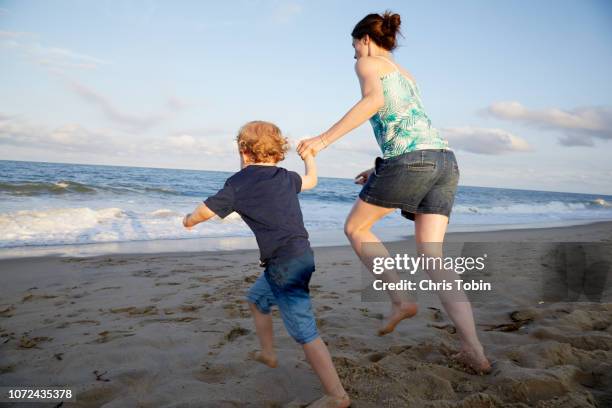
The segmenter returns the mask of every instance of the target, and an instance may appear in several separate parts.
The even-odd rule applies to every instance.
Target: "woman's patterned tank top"
[[[376,139],[381,149],[384,158],[393,157],[410,151],[426,149],[444,149],[451,150],[448,146],[448,141],[440,136],[438,130],[431,126],[431,122],[425,111],[421,100],[420,91],[416,83],[402,74],[398,67],[387,58],[378,56],[395,66],[395,70],[381,77],[384,97],[384,106],[370,118]]]

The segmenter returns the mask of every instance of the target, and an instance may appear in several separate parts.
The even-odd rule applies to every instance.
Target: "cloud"
[[[53,127],[47,126],[0,112],[0,145],[7,145],[41,149],[49,151],[61,151],[96,153],[114,156],[118,154],[156,157],[161,155],[166,158],[174,158],[179,160],[184,156],[200,157],[205,156],[209,157],[213,156],[231,158],[237,157],[237,149],[232,136],[222,130],[212,129],[204,129],[176,132],[163,136],[147,137],[144,144],[136,135],[111,129],[89,129],[77,123],[68,123]]]
[[[110,131],[104,130],[89,130],[76,123],[69,123],[56,127],[51,128],[9,115],[0,114],[0,144],[67,151],[95,151],[112,153],[116,151],[117,145]]]
[[[69,87],[83,100],[101,111],[106,118],[118,124],[134,130],[142,131],[147,130],[172,117],[187,106],[187,103],[176,97],[170,97],[166,103],[166,108],[155,113],[143,114],[135,114],[126,112],[116,107],[107,97],[83,84],[73,80],[68,80]]]
[[[559,160],[557,164],[552,164],[548,166],[538,166],[537,162],[528,160],[518,165],[504,165],[501,161],[496,163],[480,160],[470,160],[465,157],[458,157],[461,174],[460,184],[470,186],[493,187],[554,191],[569,191],[592,194],[610,194],[612,190],[612,172],[598,167],[590,168],[591,167],[579,168],[574,165],[564,165]],[[486,167],[487,171],[483,173],[483,167]],[[490,157],[494,160],[499,158]]]
[[[89,70],[96,69],[101,65],[111,64],[110,62],[99,58],[64,48],[46,45],[40,42],[37,34],[29,32],[5,31],[0,31],[0,44],[5,48],[15,50],[32,62],[55,71],[61,71],[67,68],[85,69]]]
[[[33,38],[36,36],[34,33],[26,32],[8,31],[4,31],[0,30],[0,39],[12,39],[29,38]]]
[[[176,132],[151,144],[150,146],[151,150],[156,152],[171,151],[181,155],[210,156],[228,156],[237,155],[237,148],[233,138],[221,131],[215,130],[195,130],[197,131]]]
[[[5,114],[1,112],[0,113],[0,123],[6,121],[16,118],[16,115],[11,115]]]
[[[292,21],[294,17],[301,13],[302,9],[301,5],[293,1],[280,1],[276,6],[273,12],[273,20],[278,23],[282,24],[286,24]]]
[[[167,98],[166,104],[169,110],[179,111],[187,109],[191,104],[187,101],[183,99],[176,96],[171,96]]]
[[[529,126],[564,133],[559,139],[560,144],[567,146],[594,146],[594,139],[607,140],[612,139],[612,107],[580,107],[570,110],[564,110],[557,108],[553,108],[537,110],[528,109],[520,103],[515,102],[497,102],[490,105],[486,110],[487,114],[499,119],[519,122]]]
[[[525,139],[501,129],[468,127],[441,128],[440,130],[442,135],[448,139],[451,148],[479,154],[496,155],[512,152],[525,152],[534,150]]]

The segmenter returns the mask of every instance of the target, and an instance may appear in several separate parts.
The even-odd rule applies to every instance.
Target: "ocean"
[[[214,219],[191,230],[184,229],[181,223],[182,217],[208,196],[214,194],[232,173],[226,172],[11,161],[0,161],[0,248],[21,248],[130,242],[181,240],[199,238],[228,238],[251,237],[252,233],[236,212],[224,219]],[[612,220],[612,196],[465,186],[459,186],[448,231],[516,228],[520,226],[539,227],[584,223],[601,220]],[[345,219],[361,188],[349,179],[321,177],[316,189],[299,194],[305,223],[315,246],[319,237],[326,237],[326,231],[341,232]],[[409,235],[412,230],[411,222],[403,218],[397,210],[377,224],[375,231],[400,230]]]

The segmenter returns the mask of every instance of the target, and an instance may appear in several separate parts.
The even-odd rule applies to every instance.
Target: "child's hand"
[[[189,220],[188,219],[191,214],[190,213],[185,215],[182,222],[184,227],[189,230],[190,230],[194,227],[193,226],[189,224]]]
[[[304,161],[305,161],[309,159],[314,159],[314,152],[311,150],[304,150],[300,155],[301,159]]]

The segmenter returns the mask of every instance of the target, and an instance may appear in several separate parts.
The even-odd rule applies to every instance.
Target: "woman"
[[[345,223],[345,232],[353,248],[364,264],[369,266],[376,251],[371,245],[362,246],[363,243],[382,243],[370,230],[376,222],[399,207],[403,216],[415,222],[415,239],[419,250],[426,248],[435,256],[424,243],[443,243],[459,178],[459,169],[453,152],[431,123],[423,108],[419,90],[412,75],[393,61],[391,51],[395,48],[401,20],[399,15],[387,12],[382,15],[370,13],[356,25],[352,32],[356,73],[360,82],[362,98],[331,128],[318,136],[301,141],[297,148],[300,156],[311,150],[314,155],[369,119],[373,127],[375,137],[384,156],[375,160],[375,167],[358,174],[356,183],[364,185]],[[480,372],[490,372],[490,364],[485,356],[476,332],[470,302],[446,301],[442,296],[442,303],[457,329],[461,342],[461,352],[454,357]],[[380,335],[390,333],[400,321],[416,314],[417,306],[401,294],[391,293],[391,311],[379,331]]]

